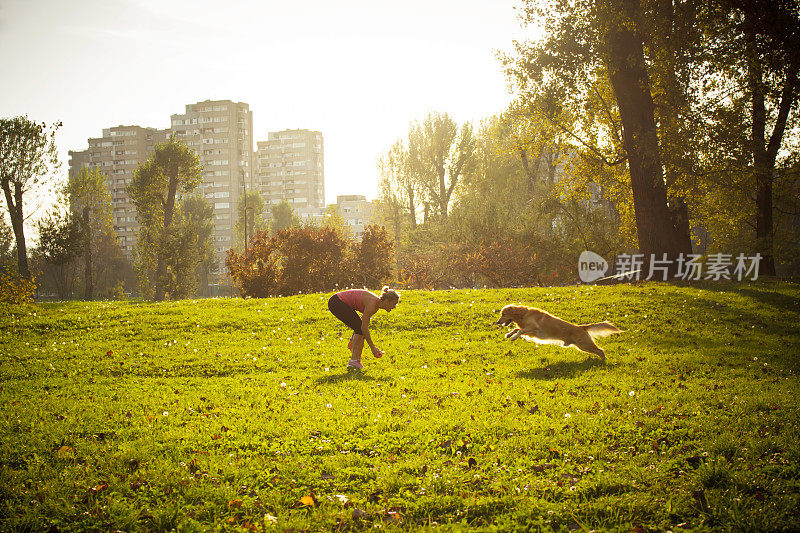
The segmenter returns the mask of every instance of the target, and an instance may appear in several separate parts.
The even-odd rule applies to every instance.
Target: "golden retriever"
[[[574,346],[582,351],[595,354],[605,361],[605,352],[594,343],[594,338],[623,332],[609,322],[578,325],[565,321],[540,309],[518,305],[507,305],[501,311],[501,317],[495,324],[506,326],[514,322],[518,326],[505,335],[513,341],[517,340],[520,336],[524,336],[535,342],[561,344],[565,347]]]

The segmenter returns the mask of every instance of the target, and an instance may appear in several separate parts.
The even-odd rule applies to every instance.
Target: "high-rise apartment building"
[[[102,138],[89,139],[89,149],[82,151],[70,151],[70,177],[84,167],[97,169],[108,177],[109,188],[114,204],[114,227],[124,253],[130,257],[138,238],[139,227],[135,208],[130,202],[125,188],[132,178],[136,168],[150,156],[156,144],[164,142],[172,133],[195,151],[204,167],[203,182],[199,191],[214,204],[215,220],[215,251],[219,260],[223,261],[225,251],[235,245],[234,231],[237,214],[237,205],[245,185],[249,190],[253,185],[253,140],[252,131],[253,117],[248,104],[221,100],[186,105],[185,113],[172,115],[170,128],[163,130],[133,126],[121,126],[104,129]]]
[[[223,100],[219,101],[207,101],[186,105],[185,113],[171,115],[171,131],[197,153],[204,166],[204,179],[200,192],[214,204],[215,228],[214,232],[215,248],[218,259],[223,260],[225,251],[235,245],[235,227],[237,220],[237,207],[245,186],[249,190],[253,185],[253,116],[248,104]]]
[[[285,199],[294,210],[302,214],[317,212],[324,208],[324,162],[323,137],[321,132],[302,129],[269,132],[267,141],[257,142],[257,174],[254,187],[262,196],[267,205],[280,203]]]
[[[69,151],[70,160],[69,176],[74,177],[83,168],[97,170],[106,176],[110,195],[113,203],[113,225],[123,252],[129,257],[137,241],[139,226],[136,216],[136,211],[127,194],[126,188],[139,164],[147,159],[156,144],[165,140],[169,134],[168,130],[159,130],[134,126],[118,126],[104,129],[102,137],[88,139],[89,148],[82,151]]]

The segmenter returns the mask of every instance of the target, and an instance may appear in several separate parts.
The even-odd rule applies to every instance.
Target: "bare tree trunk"
[[[527,188],[528,198],[532,198],[535,191],[535,186],[544,147],[544,143],[539,147],[539,151],[534,160],[535,166],[531,167],[526,148],[520,146],[518,149],[519,154],[527,179]]]
[[[93,281],[92,246],[93,237],[90,224],[90,213],[91,209],[88,206],[83,209],[82,217],[83,217],[82,221],[85,233],[86,245],[85,252],[85,293],[84,298],[88,301],[93,300],[93,291],[94,285]]]
[[[22,192],[20,187],[16,185],[14,187],[13,196],[9,183],[3,182],[3,188],[10,217],[17,250],[18,266],[18,272],[21,277],[27,279],[31,277],[28,264],[27,253],[24,232],[24,224],[22,196]]]
[[[748,19],[754,15],[748,11],[745,16],[745,43],[748,62],[748,81],[752,100],[751,104],[752,122],[751,133],[753,165],[756,193],[756,247],[762,258],[759,269],[763,275],[775,275],[773,203],[773,184],[776,159],[782,140],[788,116],[798,92],[798,65],[793,65],[789,68],[779,104],[776,122],[768,141],[766,131],[766,111],[763,73],[757,49],[755,25]]]
[[[689,212],[684,190],[686,183],[685,177],[688,172],[685,165],[690,145],[682,134],[682,119],[690,110],[686,91],[689,77],[685,69],[686,41],[689,37],[694,19],[694,3],[684,3],[680,13],[676,12],[673,0],[659,0],[655,5],[660,21],[652,35],[654,52],[658,57],[653,61],[654,69],[653,74],[663,99],[659,116],[659,122],[664,172],[668,197],[668,207],[681,249],[692,250]]]
[[[621,15],[624,20],[607,29],[606,42],[608,49],[607,65],[612,86],[618,103],[623,131],[623,143],[627,156],[632,187],[639,251],[647,257],[654,253],[660,260],[662,253],[673,259],[681,252],[690,253],[681,243],[668,208],[667,196],[654,117],[654,107],[644,55],[642,38],[636,31],[636,22],[642,11],[638,0],[612,0],[611,7],[617,20]]]
[[[167,272],[165,253],[167,252],[163,245],[167,242],[174,212],[175,198],[177,191],[177,184],[175,178],[170,178],[168,188],[166,201],[164,207],[164,226],[162,236],[162,246],[158,247],[159,252],[157,257],[156,280],[155,301],[164,301],[166,294]]]
[[[409,207],[409,213],[410,221],[412,229],[416,228],[417,224],[416,218],[415,195],[413,185],[409,185],[407,188]]]
[[[448,197],[445,185],[445,169],[442,167],[438,169],[439,185],[439,207],[441,216],[443,220],[447,218],[448,201]]]
[[[687,253],[691,252],[692,248],[690,220],[688,206],[685,199],[675,196],[669,202],[669,210],[672,222],[676,232],[676,236],[680,249]]]

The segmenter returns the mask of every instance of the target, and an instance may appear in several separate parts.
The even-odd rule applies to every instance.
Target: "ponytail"
[[[399,302],[400,296],[398,292],[393,289],[389,288],[389,286],[384,286],[382,289],[380,299],[383,300],[395,300]]]

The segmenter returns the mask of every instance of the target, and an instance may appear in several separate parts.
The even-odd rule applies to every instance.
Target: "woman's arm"
[[[378,298],[368,293],[364,295],[365,299],[373,296],[364,304],[365,310],[362,316],[362,334],[373,352],[380,351],[375,345],[371,338],[369,327],[371,318],[378,310]]]

